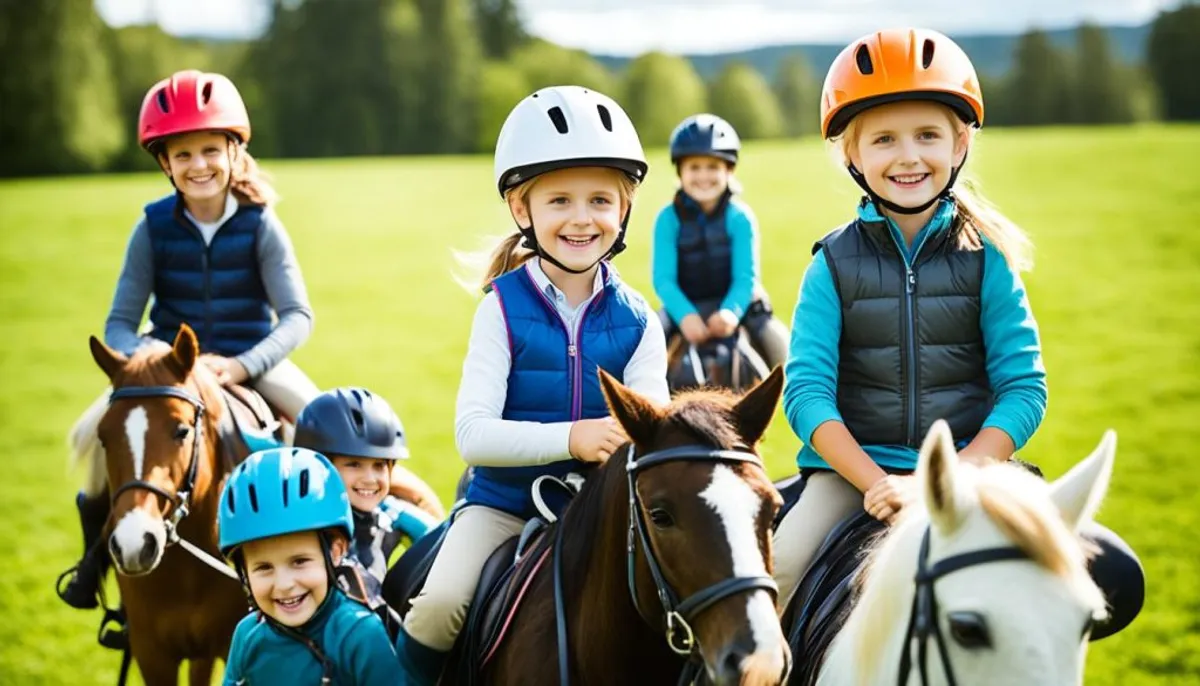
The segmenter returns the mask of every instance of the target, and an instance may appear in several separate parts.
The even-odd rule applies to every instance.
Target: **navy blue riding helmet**
[[[408,459],[409,454],[401,422],[386,400],[362,387],[344,387],[325,392],[308,403],[296,419],[294,445],[330,456],[341,455],[384,460]]]
[[[706,156],[722,159],[731,164],[737,164],[740,150],[740,139],[736,131],[730,123],[716,115],[704,113],[688,117],[675,128],[670,138],[670,154],[672,163],[678,165],[682,158],[692,156]]]

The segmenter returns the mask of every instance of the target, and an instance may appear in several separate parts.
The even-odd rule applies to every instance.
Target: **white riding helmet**
[[[612,99],[600,93],[577,86],[555,86],[542,89],[524,98],[509,114],[498,136],[494,161],[495,180],[501,196],[509,189],[534,176],[558,169],[585,166],[611,167],[624,172],[639,184],[643,180],[648,168],[638,134],[625,111]]]

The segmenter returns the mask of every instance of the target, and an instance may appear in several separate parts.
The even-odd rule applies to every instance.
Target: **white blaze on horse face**
[[[728,465],[718,465],[714,468],[710,484],[700,495],[717,514],[722,523],[731,552],[733,576],[768,576],[755,525],[763,504],[762,497]],[[782,631],[774,603],[766,591],[755,591],[750,594],[747,603],[747,615],[755,645],[754,655],[768,659],[775,674],[782,673],[785,663]]]
[[[132,409],[127,416],[125,424],[126,433],[132,457],[134,473],[133,479],[143,479],[143,471],[145,452],[146,435],[148,431],[148,416],[146,410],[141,405]]]

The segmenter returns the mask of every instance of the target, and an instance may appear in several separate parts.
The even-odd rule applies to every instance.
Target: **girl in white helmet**
[[[434,684],[463,624],[483,566],[496,547],[520,533],[526,521],[536,514],[530,492],[533,481],[544,474],[558,478],[603,462],[628,438],[608,413],[596,370],[601,367],[641,394],[668,403],[665,339],[660,322],[643,297],[621,280],[607,260],[622,250],[632,200],[648,169],[638,135],[626,113],[612,99],[581,87],[563,86],[542,89],[522,100],[510,113],[500,132],[495,153],[495,180],[518,228],[494,250],[484,281],[485,296],[475,314],[456,407],[456,444],[465,461],[474,467],[474,475],[421,593],[413,600],[396,647],[409,684]]]

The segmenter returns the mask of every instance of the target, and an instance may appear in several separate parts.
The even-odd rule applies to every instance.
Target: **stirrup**
[[[124,651],[129,649],[129,636],[123,609],[116,609],[106,608],[98,633],[98,642],[104,647],[115,650]]]
[[[89,602],[83,601],[81,605],[71,601],[80,601],[80,598],[68,598],[68,594],[71,589],[73,584],[77,582],[81,563],[77,563],[59,575],[57,578],[55,586],[56,593],[63,602],[74,608],[83,610],[94,609],[100,606],[100,600],[97,593],[93,593]]]

